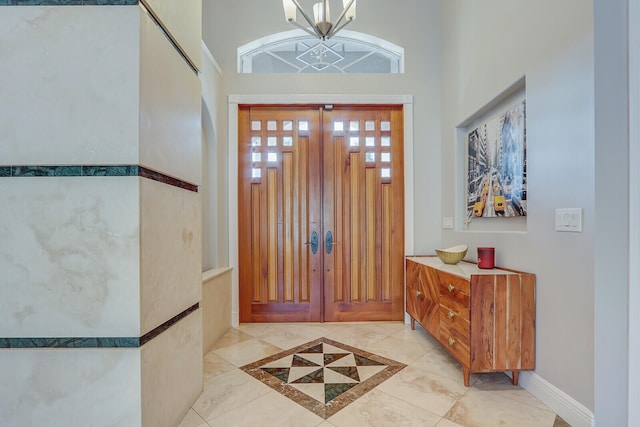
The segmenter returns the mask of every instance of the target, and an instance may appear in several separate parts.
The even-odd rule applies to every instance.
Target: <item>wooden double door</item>
[[[240,322],[340,321],[403,320],[404,244],[403,117],[402,106],[336,106],[328,110],[320,106],[296,107],[241,106],[239,110],[239,255]]]

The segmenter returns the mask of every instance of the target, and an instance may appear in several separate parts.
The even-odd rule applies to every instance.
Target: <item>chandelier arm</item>
[[[350,7],[352,6],[355,1],[356,0],[350,0],[349,2],[344,8],[342,12],[339,16],[334,25],[335,31],[330,31],[330,33],[329,37],[332,36],[349,23],[354,19],[347,20],[344,22],[346,23],[341,26],[340,25],[341,21],[342,21]]]
[[[318,38],[322,36],[315,32],[304,26],[295,21],[290,21],[290,23],[301,29],[315,38]],[[316,29],[313,27],[312,27],[312,28]]]
[[[334,35],[345,27],[353,21],[354,20],[346,20],[342,25],[333,27],[331,31],[329,33],[326,38],[328,39],[334,36]]]
[[[303,15],[304,18],[312,29],[313,30],[312,34],[316,37],[322,38],[322,35],[316,27],[315,23],[303,9],[298,1],[299,0],[291,0],[294,4],[299,12]],[[306,28],[299,24],[295,21],[289,21],[293,24],[306,31],[312,33]]]

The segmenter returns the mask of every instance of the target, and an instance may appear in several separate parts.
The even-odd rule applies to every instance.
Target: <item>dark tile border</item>
[[[138,5],[140,0],[0,0],[0,6],[110,6],[133,5]]]
[[[169,185],[194,192],[198,192],[198,186],[169,176],[138,165],[60,165],[56,166],[42,165],[34,165],[32,166],[0,166],[0,177],[84,177],[107,176],[139,176]]]
[[[199,308],[199,302],[141,337],[101,337],[63,338],[0,338],[0,349],[23,349],[46,348],[132,348],[138,348],[149,342],[178,322]]]
[[[323,337],[307,343],[240,367],[241,370],[317,415],[325,419],[330,417],[406,367],[405,364],[353,347]],[[326,343],[352,353],[369,359],[387,366],[384,370],[376,374],[333,399],[329,403],[324,404],[289,386],[278,378],[263,371],[260,367],[272,362],[295,353],[299,353],[321,343]]]

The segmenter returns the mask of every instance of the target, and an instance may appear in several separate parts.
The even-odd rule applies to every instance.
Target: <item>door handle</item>
[[[337,245],[341,243],[337,242],[333,242],[333,236],[331,231],[328,231],[325,238],[325,247],[327,254],[331,254],[333,245]]]
[[[311,236],[311,240],[309,242],[305,242],[305,245],[309,245],[311,246],[311,250],[313,254],[316,254],[318,249],[318,235],[316,231],[314,231]]]

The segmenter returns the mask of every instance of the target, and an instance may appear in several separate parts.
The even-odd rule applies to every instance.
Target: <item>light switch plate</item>
[[[565,232],[582,232],[582,208],[564,208],[560,209],[555,209],[555,230]]]
[[[454,221],[453,217],[443,217],[442,221],[442,225],[443,229],[453,229],[454,227]]]

